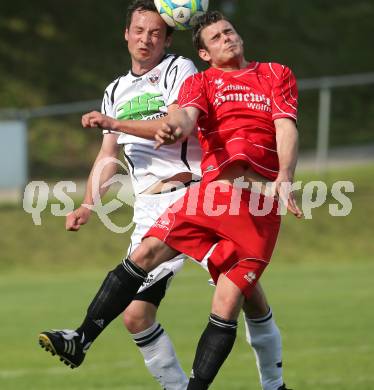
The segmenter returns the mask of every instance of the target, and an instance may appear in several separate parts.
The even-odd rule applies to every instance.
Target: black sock
[[[140,268],[129,259],[126,259],[113,270],[109,272],[96,295],[92,301],[87,311],[87,314],[82,324],[77,330],[80,335],[84,336],[83,341],[85,343],[94,341],[110,322],[118,316],[130,303],[147,276],[146,272]]]
[[[234,343],[236,337],[237,321],[227,321],[211,313],[209,320],[209,322],[199,341],[193,365],[193,370],[188,385],[187,390],[203,390],[207,389],[214,379],[220,368],[230,352]]]

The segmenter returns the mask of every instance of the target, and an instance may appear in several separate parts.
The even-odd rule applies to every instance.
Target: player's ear
[[[165,47],[168,48],[171,46],[172,42],[172,36],[170,35],[166,37],[165,43]]]
[[[124,37],[125,41],[128,41],[128,35],[129,33],[128,28],[125,28],[124,33]]]
[[[206,62],[210,62],[211,58],[211,56],[210,56],[208,51],[205,49],[199,49],[198,53],[200,58],[204,61]]]

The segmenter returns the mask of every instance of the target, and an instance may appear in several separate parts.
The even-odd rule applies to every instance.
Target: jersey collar
[[[160,60],[158,64],[153,67],[153,68],[146,72],[142,74],[137,74],[132,71],[132,69],[129,70],[131,71],[129,71],[132,76],[136,78],[140,78],[142,77],[151,71],[155,68],[161,63],[165,60],[164,59],[168,57],[170,55],[168,54],[164,54],[164,55]]]

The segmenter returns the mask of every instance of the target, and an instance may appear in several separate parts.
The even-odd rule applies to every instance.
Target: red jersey
[[[275,63],[266,63],[252,62],[244,69],[227,72],[212,68],[189,77],[181,87],[178,100],[180,107],[196,107],[202,111],[198,124],[198,135],[203,151],[201,166],[204,181],[213,181],[227,164],[236,160],[242,160],[248,162],[253,170],[270,180],[274,180],[278,173],[279,166],[276,143],[274,120],[281,118],[290,118],[296,121],[297,115],[297,103],[298,95],[295,77],[288,67]]]

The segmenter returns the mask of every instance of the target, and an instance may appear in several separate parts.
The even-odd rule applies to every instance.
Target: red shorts
[[[276,241],[280,225],[280,217],[277,213],[278,202],[271,198],[218,182],[212,182],[191,186],[184,196],[173,205],[166,210],[150,229],[144,237],[156,237],[172,248],[189,256],[200,262],[207,258],[209,271],[214,281],[217,282],[218,276],[223,273],[238,286],[246,297],[250,295],[260,276],[270,260]]]

